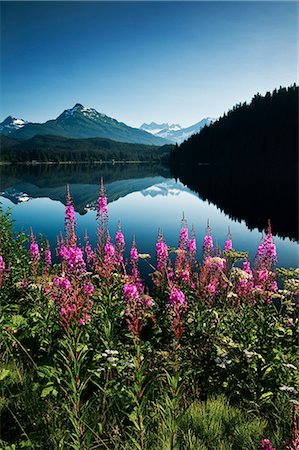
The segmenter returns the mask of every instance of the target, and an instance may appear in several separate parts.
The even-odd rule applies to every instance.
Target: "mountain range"
[[[209,125],[215,119],[207,118],[203,119],[199,122],[187,128],[183,128],[178,124],[169,125],[168,123],[157,124],[153,122],[149,125],[144,123],[140,128],[134,128],[127,125],[126,124],[99,112],[92,108],[88,108],[77,102],[73,108],[67,109],[55,119],[46,121],[45,123],[36,123],[28,122],[22,119],[9,116],[0,124],[0,133],[6,136],[21,140],[27,140],[32,138],[37,135],[42,136],[58,136],[66,138],[78,139],[93,138],[107,138],[119,142],[143,144],[161,146],[171,143],[180,143],[189,138],[192,134],[197,133],[206,125]]]
[[[140,128],[141,129],[148,132],[157,137],[165,139],[173,143],[181,144],[182,142],[186,140],[192,135],[200,132],[202,128],[209,125],[216,120],[212,118],[208,117],[203,119],[199,122],[186,128],[182,128],[179,124],[174,124],[170,125],[167,123],[158,124],[152,121],[150,124],[143,123]]]
[[[92,108],[87,108],[78,103],[72,108],[66,110],[54,120],[50,120],[44,123],[34,123],[26,122],[22,119],[17,119],[10,116],[3,121],[0,125],[0,133],[18,139],[26,140],[38,135],[57,136],[80,139],[85,138],[93,138],[97,137],[106,138],[116,141],[130,143],[136,143],[160,146],[171,142],[158,136],[155,136],[141,129],[130,127],[125,124],[103,114],[98,112]]]

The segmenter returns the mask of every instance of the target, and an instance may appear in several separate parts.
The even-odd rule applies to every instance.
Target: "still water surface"
[[[231,219],[215,205],[205,200],[178,181],[172,178],[166,168],[139,166],[124,167],[108,166],[85,166],[77,167],[28,167],[22,166],[1,168],[1,191],[0,201],[3,209],[11,208],[15,231],[23,230],[28,234],[31,225],[36,235],[40,233],[50,241],[52,248],[55,247],[56,237],[64,227],[64,203],[66,184],[70,186],[76,212],[77,231],[82,243],[85,231],[87,231],[91,242],[95,243],[97,226],[95,206],[98,194],[100,176],[104,177],[109,206],[109,230],[112,238],[115,234],[120,219],[126,240],[128,252],[133,236],[135,236],[139,252],[151,254],[153,265],[158,227],[162,228],[167,244],[173,247],[177,246],[183,211],[190,227],[194,225],[198,243],[198,255],[201,259],[201,248],[208,219],[211,225],[213,238],[222,249],[230,226],[234,248],[241,251],[248,251],[252,261],[263,234],[256,229],[248,230],[244,220],[239,221]],[[299,265],[299,244],[290,239],[275,236],[275,243],[277,247],[279,266],[292,267]],[[148,262],[141,261],[142,273],[148,272]]]

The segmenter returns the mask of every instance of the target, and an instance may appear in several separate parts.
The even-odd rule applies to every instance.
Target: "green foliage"
[[[247,413],[239,408],[232,406],[224,396],[211,397],[205,402],[198,402],[192,403],[182,417],[181,422],[181,427],[183,434],[195,436],[197,444],[208,450],[212,450],[216,448],[221,448],[224,450],[250,450],[255,450],[258,446],[259,442],[262,437],[266,422],[255,416]]]
[[[73,327],[68,334],[59,325],[59,308],[43,289],[57,273],[56,265],[48,275],[40,273],[33,279],[23,236],[14,236],[9,215],[0,214],[3,233],[0,238],[1,247],[0,254],[11,264],[0,291],[0,410],[3,434],[1,448],[12,450],[21,448],[48,449],[78,449],[215,450],[257,450],[261,436],[270,437],[277,450],[282,450],[291,430],[291,400],[295,401],[298,382],[296,351],[297,342],[295,297],[291,288],[280,290],[278,303],[270,305],[264,302],[249,306],[245,303],[238,306],[229,298],[221,299],[212,306],[205,304],[200,297],[187,288],[188,309],[184,317],[184,332],[179,342],[174,342],[165,311],[166,293],[160,290],[154,298],[154,321],[148,318],[138,342],[128,333],[123,304],[123,282],[117,273],[108,282],[96,274],[92,279],[95,290],[91,312],[91,322],[82,327]],[[281,271],[287,280],[296,279],[297,271]],[[28,285],[19,284],[25,278]]]

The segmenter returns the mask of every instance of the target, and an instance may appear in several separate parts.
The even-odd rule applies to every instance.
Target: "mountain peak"
[[[28,122],[27,122],[22,119],[16,118],[12,116],[8,116],[1,124],[0,122],[0,133],[7,134],[9,134],[19,129],[24,127]]]

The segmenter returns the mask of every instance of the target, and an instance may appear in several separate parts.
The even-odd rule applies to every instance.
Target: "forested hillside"
[[[298,87],[294,85],[288,88],[275,89],[272,93],[267,92],[265,96],[258,94],[254,96],[250,104],[245,103],[236,105],[233,109],[224,114],[219,120],[202,129],[200,133],[194,135],[187,141],[174,149],[171,156],[171,164],[175,166],[203,163],[224,164],[254,164],[258,165],[267,164],[296,164],[298,160]]]
[[[71,161],[75,162],[98,161],[126,160],[143,161],[156,161],[160,162],[168,160],[170,148],[173,147],[168,145],[161,147],[139,144],[132,144],[117,142],[107,139],[100,138],[78,139],[71,139],[58,136],[36,136],[25,141],[13,139],[1,135],[0,144],[1,148],[0,157],[0,161],[5,162],[28,162],[32,161],[47,162],[60,162]]]

